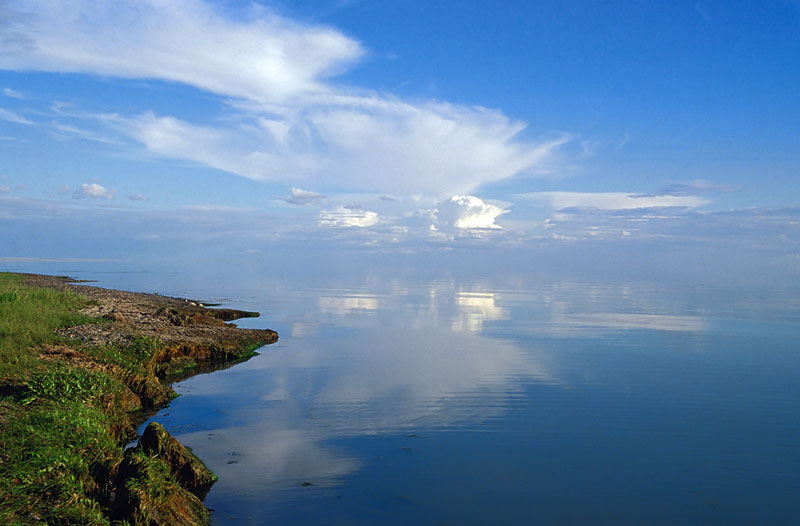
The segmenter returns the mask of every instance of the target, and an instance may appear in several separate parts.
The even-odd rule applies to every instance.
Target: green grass
[[[38,400],[67,401],[81,401],[87,405],[94,406],[101,399],[120,392],[123,388],[121,382],[102,372],[89,370],[56,363],[47,369],[34,372],[27,377],[24,382],[26,390],[22,403],[26,405]]]
[[[89,303],[87,299],[69,291],[60,291],[23,285],[21,276],[0,272],[0,379],[19,376],[36,364],[37,360],[35,349],[39,345],[56,343],[61,340],[53,332],[58,328],[87,323],[94,319],[76,312]]]
[[[141,452],[134,452],[132,456],[134,462],[139,464],[138,477],[134,477],[126,481],[126,488],[133,494],[138,495],[141,500],[150,502],[157,505],[163,503],[169,496],[177,491],[179,486],[169,467],[163,460],[151,457]]]
[[[44,345],[66,343],[53,332],[59,328],[95,321],[76,312],[90,303],[87,299],[69,291],[60,291],[23,285],[23,277],[0,272],[0,385],[13,387],[0,398],[0,524],[71,524],[104,525],[109,524],[95,495],[101,490],[91,475],[121,454],[118,437],[114,436],[115,396],[124,388],[120,382],[105,373],[39,359],[39,349]]]
[[[111,462],[114,453],[119,451],[115,437],[111,436],[109,417],[101,410],[76,402],[65,403],[48,401],[22,408],[18,405],[3,404],[5,422],[0,431],[0,446],[2,450],[2,463],[0,467],[0,518],[4,524],[31,524],[40,520],[47,524],[70,524],[109,525],[98,502],[93,496],[101,490],[92,476],[98,468]]]
[[[198,364],[188,356],[163,363],[166,345],[156,337],[138,335],[126,346],[91,347],[59,336],[54,332],[59,328],[101,321],[79,313],[80,309],[90,304],[90,300],[75,293],[25,285],[22,276],[0,272],[0,524],[18,525],[37,524],[60,525],[121,526],[128,523],[110,520],[110,497],[113,483],[109,477],[123,462],[123,443],[132,430],[131,414],[148,400],[151,405],[165,403],[174,392],[159,381],[158,377],[181,377],[198,368]],[[139,475],[113,490],[143,504],[129,519],[136,524],[148,524],[151,517],[172,509],[167,503],[179,486],[163,461],[144,457],[135,459],[140,469]],[[70,347],[80,352],[42,359],[40,351],[53,344]],[[180,511],[183,505],[193,507],[195,516],[207,518],[207,512],[196,497],[175,508]]]
[[[135,336],[128,346],[111,345],[89,348],[85,350],[99,363],[117,365],[134,374],[146,374],[152,371],[160,354],[164,349],[164,343],[154,336]]]

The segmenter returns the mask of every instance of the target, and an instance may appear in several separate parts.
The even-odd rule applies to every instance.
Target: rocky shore
[[[199,525],[209,523],[209,513],[201,501],[216,478],[191,451],[181,445],[159,424],[152,422],[139,439],[137,447],[123,450],[124,444],[136,438],[136,427],[176,396],[169,383],[200,373],[222,368],[251,357],[257,347],[277,341],[277,333],[270,330],[239,329],[228,321],[255,316],[259,313],[220,308],[209,308],[196,301],[150,294],[111,290],[78,283],[64,277],[25,274],[22,282],[27,286],[67,291],[89,299],[79,313],[93,318],[94,322],[59,328],[57,342],[39,346],[35,351],[39,361],[54,370],[83,370],[110,378],[108,392],[97,395],[101,408],[108,416],[109,434],[118,443],[118,450],[104,452],[105,461],[91,464],[93,486],[87,494],[101,509],[111,525],[118,523],[157,525]],[[21,380],[17,386],[6,378],[4,388],[7,394],[17,389],[17,400],[30,400],[30,380]]]

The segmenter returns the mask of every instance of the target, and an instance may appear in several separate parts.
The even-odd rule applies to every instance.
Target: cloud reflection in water
[[[222,478],[208,498],[257,493],[293,492],[307,479],[316,486],[333,487],[372,461],[342,444],[354,438],[419,434],[452,429],[490,429],[501,425],[510,408],[526,399],[526,386],[532,382],[564,388],[583,378],[561,353],[541,349],[529,340],[500,338],[494,328],[505,323],[552,338],[583,336],[602,330],[654,330],[703,332],[707,325],[701,317],[666,314],[658,305],[645,305],[632,289],[574,288],[562,284],[545,294],[511,290],[494,291],[484,284],[459,285],[445,281],[415,287],[392,281],[368,294],[365,288],[321,289],[303,296],[296,308],[304,314],[286,319],[291,331],[283,336],[279,345],[265,349],[261,356],[230,370],[188,380],[199,404],[206,394],[225,400],[226,421],[218,428],[180,435]],[[601,305],[621,312],[595,312]],[[242,387],[249,391],[243,398]]]

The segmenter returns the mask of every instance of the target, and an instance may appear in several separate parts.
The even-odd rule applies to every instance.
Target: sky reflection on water
[[[789,490],[796,488],[798,423],[800,363],[794,344],[799,333],[796,323],[761,319],[745,321],[686,302],[686,297],[638,284],[556,282],[493,287],[486,281],[405,281],[365,277],[348,287],[270,285],[276,289],[294,291],[276,307],[265,304],[268,319],[245,321],[251,326],[277,326],[282,340],[252,360],[226,371],[192,378],[176,387],[183,395],[158,417],[221,476],[208,498],[217,524],[391,523],[522,524],[537,521],[612,523],[620,521],[720,521],[737,517],[782,519],[800,511]]]

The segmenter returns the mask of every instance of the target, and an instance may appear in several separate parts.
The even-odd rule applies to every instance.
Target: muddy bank
[[[101,505],[109,521],[126,521],[131,524],[166,525],[208,524],[210,514],[200,502],[216,478],[188,449],[182,446],[160,426],[151,424],[135,448],[122,452],[123,443],[136,438],[135,429],[147,416],[166,406],[175,395],[169,383],[200,373],[223,368],[252,356],[256,348],[277,341],[277,333],[270,330],[241,329],[227,322],[246,317],[256,317],[258,313],[221,308],[207,308],[197,301],[151,294],[111,290],[75,282],[65,277],[25,274],[25,285],[75,292],[91,300],[80,312],[100,321],[58,329],[64,343],[42,346],[38,351],[42,361],[107,375],[121,386],[106,396],[105,411],[110,417],[111,434],[119,439],[119,450],[107,453],[108,461],[94,466],[93,477],[98,486],[90,496]]]

